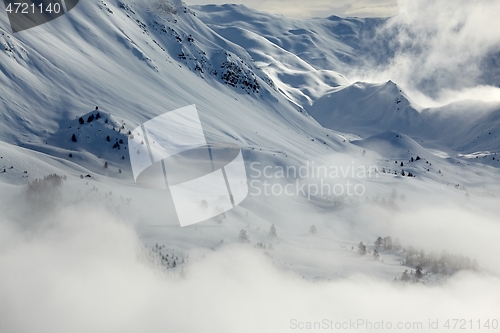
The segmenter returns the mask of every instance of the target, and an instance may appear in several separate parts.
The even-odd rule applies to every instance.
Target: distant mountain
[[[229,40],[245,48],[258,66],[272,79],[276,86],[287,98],[303,108],[325,127],[366,137],[388,130],[400,131],[414,138],[425,146],[465,153],[481,151],[500,152],[499,127],[500,103],[484,103],[480,101],[461,101],[437,108],[424,108],[416,104],[396,82],[375,83],[367,82],[350,82],[347,73],[385,64],[391,61],[396,50],[391,43],[392,34],[384,35],[376,33],[388,20],[382,18],[370,19],[330,17],[295,20],[280,15],[268,14],[240,5],[204,5],[191,7],[200,19],[212,29]],[[495,66],[497,55],[492,54],[481,66],[487,84],[497,83]],[[485,64],[492,64],[490,71]]]
[[[306,109],[319,123],[326,127],[345,132],[355,133],[362,136],[369,136],[383,131],[390,130],[400,131],[412,137],[423,145],[431,148],[448,149],[463,153],[467,153],[484,150],[495,152],[500,152],[500,103],[488,103],[477,101],[456,102],[442,107],[425,109],[412,102],[405,92],[393,82],[389,82],[382,84],[377,84],[358,82],[346,87],[340,87],[318,99],[312,106]],[[492,164],[498,166],[497,162]]]

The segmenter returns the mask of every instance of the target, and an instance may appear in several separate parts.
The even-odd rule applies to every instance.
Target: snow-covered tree
[[[365,255],[367,251],[366,248],[366,246],[362,243],[364,242],[360,242],[358,245],[358,253],[362,254],[360,255]]]
[[[272,237],[277,237],[277,233],[276,228],[274,224],[272,224],[269,231],[269,235]]]
[[[383,239],[383,243],[384,249],[392,250],[393,246],[392,239],[390,236],[388,236]]]
[[[423,274],[422,273],[422,269],[421,265],[418,265],[416,268],[415,277],[416,275],[417,280],[422,278]]]
[[[242,229],[243,230],[240,230],[238,238],[238,242],[243,243],[248,243],[249,241],[248,235],[247,235],[246,231]]]
[[[311,234],[315,234],[317,233],[317,229],[315,225],[311,225],[310,229],[309,227],[309,231]]]

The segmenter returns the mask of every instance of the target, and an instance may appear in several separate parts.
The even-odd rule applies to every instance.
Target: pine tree
[[[362,243],[364,242],[360,242],[358,245],[358,253],[362,254],[360,255],[365,255],[367,251],[366,250],[366,246]]]
[[[80,125],[83,125],[85,122],[83,118],[81,117],[80,116],[79,120],[78,120]]]
[[[110,137],[109,134],[106,138],[107,142],[110,142]]]
[[[415,274],[417,279],[418,279],[422,278],[423,274],[422,273],[422,268],[419,264],[416,268],[416,270]]]
[[[384,247],[384,249],[392,250],[393,246],[392,239],[390,236],[388,236],[384,238],[384,243],[383,241]]]
[[[381,246],[383,242],[382,238],[379,236],[375,242],[375,244],[377,248]]]
[[[72,134],[71,140],[73,141],[71,142],[77,142],[77,139],[75,134]]]
[[[409,278],[408,272],[409,271],[405,270],[402,275],[401,278],[401,280],[405,282],[409,281],[410,277]]]
[[[248,243],[249,241],[248,235],[247,235],[246,231],[242,229],[239,234],[238,238],[238,242],[243,243]]]
[[[104,167],[104,168],[108,168],[108,162],[105,162]]]
[[[277,237],[277,233],[276,228],[274,224],[272,224],[269,231],[269,235],[272,237]]]

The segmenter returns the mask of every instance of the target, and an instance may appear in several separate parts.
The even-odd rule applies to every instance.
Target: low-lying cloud
[[[273,266],[270,260],[249,246],[228,246],[218,251],[205,253],[205,259],[196,260],[188,266],[185,278],[165,274],[150,265],[143,255],[144,248],[131,227],[102,210],[81,206],[71,206],[50,217],[50,227],[28,232],[1,218],[0,233],[2,240],[0,251],[0,332],[220,332],[289,332],[302,323],[331,320],[335,323],[362,320],[390,323],[421,322],[426,332],[429,320],[439,320],[442,325],[447,318],[481,319],[496,318],[499,308],[500,279],[476,273],[461,273],[442,286],[404,285],[379,280],[360,275],[334,281],[313,283],[293,274],[285,273]],[[359,326],[358,331],[367,331],[366,327]]]

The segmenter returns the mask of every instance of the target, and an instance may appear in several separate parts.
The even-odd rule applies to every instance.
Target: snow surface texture
[[[36,28],[12,35],[5,15],[0,15],[0,140],[0,331],[88,332],[93,331],[162,331],[167,326],[181,332],[289,332],[291,321],[368,319],[403,321],[455,318],[493,320],[498,313],[499,268],[498,261],[500,228],[498,224],[500,104],[490,99],[461,101],[430,107],[420,105],[397,81],[365,82],[349,79],[355,68],[367,68],[395,56],[390,41],[377,34],[389,20],[332,17],[299,21],[234,5],[189,7],[180,1],[82,1],[69,14]],[[128,154],[128,132],[160,114],[195,103],[207,142],[228,142],[240,146],[245,161],[250,194],[239,207],[208,221],[180,229],[170,192],[136,187]],[[375,245],[378,236],[399,238],[404,250]],[[440,258],[437,274],[432,272],[432,263],[422,263],[434,253]],[[423,264],[423,278],[416,279],[417,263]],[[407,269],[412,282],[404,283],[400,278]],[[322,190],[345,189],[343,194],[317,192]],[[367,247],[364,255],[357,249],[360,241]],[[380,299],[388,300],[384,307],[375,306]],[[53,173],[65,178],[50,177],[35,183]],[[306,176],[294,172],[308,170]],[[200,320],[187,320],[189,314]],[[494,74],[486,82],[494,83]]]

